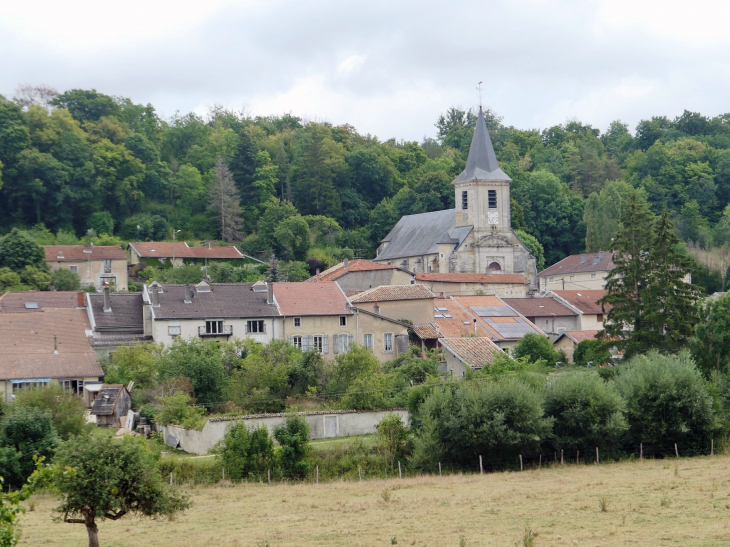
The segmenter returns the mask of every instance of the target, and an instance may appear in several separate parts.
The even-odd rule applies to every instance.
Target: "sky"
[[[223,0],[27,1],[0,0],[0,94],[11,98],[19,85],[47,84],[61,91],[76,88],[93,88],[110,95],[129,97],[136,103],[152,103],[163,118],[192,111],[204,116],[215,103],[256,116],[290,112],[307,120],[353,125],[360,133],[413,141],[436,136],[435,121],[450,107],[471,108],[479,105],[478,82],[482,82],[481,103],[504,117],[503,123],[522,129],[545,128],[574,118],[604,130],[617,118],[633,129],[640,120],[664,114],[672,119],[686,109],[713,116],[730,111],[730,3],[701,0],[450,0],[408,0],[234,1]]]

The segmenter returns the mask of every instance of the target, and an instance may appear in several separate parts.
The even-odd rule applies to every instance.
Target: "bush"
[[[615,385],[606,383],[594,372],[592,373],[571,373],[558,376],[549,380],[545,396],[545,415],[553,418],[553,446],[556,450],[567,449],[577,449],[586,454],[598,447],[602,453],[617,455],[620,450],[628,428],[624,402]]]
[[[517,359],[525,357],[534,362],[542,360],[549,366],[554,366],[557,361],[561,359],[561,355],[555,351],[551,342],[547,337],[535,333],[531,333],[524,336],[513,349],[513,356]]]
[[[634,358],[618,377],[616,383],[626,403],[629,426],[629,441],[634,451],[640,442],[645,444],[644,453],[670,453],[674,451],[673,444],[677,443],[684,448],[685,453],[705,453],[709,450],[710,440],[719,428],[719,422],[708,387],[701,374],[692,362],[688,353],[684,352],[677,356],[666,356],[653,352],[647,355]]]
[[[54,287],[58,291],[68,291],[79,290],[81,287],[81,283],[80,276],[76,273],[66,269],[61,268],[54,271],[51,276],[51,281]]]
[[[273,433],[274,437],[281,447],[281,451],[280,460],[283,477],[298,478],[302,478],[307,474],[310,468],[310,464],[306,459],[309,449],[310,436],[309,431],[309,426],[303,417],[297,416],[290,416],[285,419],[283,424],[275,427]]]
[[[36,466],[33,460],[33,455],[44,456],[48,462],[52,457],[59,440],[57,433],[53,425],[53,419],[50,412],[31,408],[18,408],[17,410],[4,417],[0,428],[2,432],[0,443],[4,449],[3,454],[6,464],[10,465],[11,469],[17,469],[20,475],[6,481],[13,486],[20,487],[34,470]],[[17,455],[13,454],[12,450],[16,451]],[[4,473],[9,470],[0,470]],[[17,479],[21,482],[12,482]],[[7,475],[12,477],[12,472]]]
[[[380,364],[371,351],[364,347],[357,345],[353,345],[347,353],[337,355],[335,362],[330,371],[330,378],[326,389],[330,393],[343,394],[357,378],[363,376],[368,376],[374,374],[380,370]]]
[[[69,391],[63,390],[59,385],[50,385],[41,389],[21,390],[16,397],[11,406],[11,410],[30,409],[50,413],[53,425],[60,438],[65,441],[72,436],[88,433],[90,427],[86,420],[86,410],[81,399]]]
[[[583,366],[587,366],[589,361],[596,365],[607,363],[611,361],[611,354],[608,348],[609,343],[595,339],[590,340],[584,340],[579,343],[576,348],[573,355],[573,360],[576,365]]]
[[[382,453],[387,465],[393,468],[396,456],[401,454],[408,436],[408,432],[400,416],[393,414],[388,414],[380,420],[377,426],[376,440],[379,450]]]
[[[348,409],[365,411],[368,410],[379,410],[394,407],[392,400],[398,390],[394,382],[395,378],[391,375],[387,375],[379,372],[366,373],[359,376],[350,384],[345,394],[341,400],[341,407]]]
[[[265,426],[249,429],[244,422],[232,422],[215,450],[218,455],[218,464],[232,480],[240,480],[245,478],[254,479],[265,477],[268,469],[272,468],[274,459],[273,450],[273,443]]]
[[[543,416],[542,397],[536,390],[522,383],[512,380],[490,383],[469,381],[434,388],[419,410],[419,428],[416,432],[415,446],[412,464],[423,469],[434,469],[438,462],[442,461],[458,467],[474,469],[480,455],[484,457],[485,465],[493,467],[515,466],[519,454],[529,455],[538,453],[541,442],[550,435],[552,419]]]
[[[190,429],[202,429],[205,423],[203,418],[206,412],[201,408],[193,406],[191,397],[182,391],[178,391],[173,395],[159,398],[160,402],[160,407],[156,417],[156,422],[165,425],[171,424]]]

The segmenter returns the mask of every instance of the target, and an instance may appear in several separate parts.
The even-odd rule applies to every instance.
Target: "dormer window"
[[[468,209],[468,192],[466,191],[462,191],[462,209]]]
[[[497,208],[497,195],[496,190],[488,190],[488,204],[489,208]]]

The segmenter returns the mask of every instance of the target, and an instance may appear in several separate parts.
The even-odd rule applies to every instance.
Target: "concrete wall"
[[[444,347],[443,349],[444,361],[439,368],[440,371],[449,374],[453,378],[461,378],[465,376],[468,367],[462,361],[452,354],[448,348]]]
[[[389,411],[365,412],[344,411],[307,413],[302,414],[310,427],[310,438],[316,439],[362,435],[375,433],[377,424],[386,414],[395,414],[400,416],[406,426],[409,421],[408,412],[404,410],[393,410]],[[165,440],[169,436],[174,437],[180,441],[179,448],[189,453],[205,455],[222,439],[228,427],[237,422],[245,422],[249,428],[264,426],[272,433],[274,427],[283,423],[286,417],[285,413],[275,415],[259,415],[232,419],[224,418],[208,420],[202,430],[190,430],[171,425],[161,427]]]

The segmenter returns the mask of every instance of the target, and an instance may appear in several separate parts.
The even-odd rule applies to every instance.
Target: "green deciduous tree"
[[[285,477],[298,478],[302,478],[311,469],[311,464],[306,458],[308,454],[310,438],[309,425],[303,417],[294,415],[295,416],[288,416],[283,423],[275,427],[273,433],[274,437],[281,447],[281,454],[280,458],[282,473]]]
[[[545,336],[533,333],[529,333],[524,336],[512,350],[513,357],[517,359],[524,358],[528,358],[532,363],[542,359],[548,366],[553,366],[562,357],[558,352],[554,350],[553,346],[549,339]]]
[[[52,273],[51,278],[51,282],[56,290],[61,291],[69,291],[81,289],[81,283],[80,276],[76,273],[64,268],[59,268]]]
[[[0,267],[7,267],[19,274],[28,266],[36,267],[44,271],[48,271],[45,261],[45,252],[42,246],[38,245],[35,241],[26,234],[14,227],[13,230],[5,236],[0,239]]]
[[[61,440],[66,440],[73,436],[85,434],[88,430],[86,418],[86,409],[81,399],[69,390],[64,390],[58,385],[49,385],[43,388],[19,391],[12,404],[12,410],[21,409],[35,410],[44,413],[50,413],[53,426]]]
[[[231,422],[222,439],[215,450],[218,456],[217,464],[223,469],[228,477],[234,480],[249,479],[255,479],[266,477],[267,471],[273,467],[274,463],[273,443],[266,427],[262,426],[249,429],[245,422]]]
[[[309,227],[306,220],[300,215],[296,215],[286,219],[279,224],[274,233],[274,237],[279,247],[282,251],[282,256],[287,259],[301,261],[305,259],[311,244],[311,235]]]
[[[3,469],[0,474],[5,478],[6,483],[18,487],[22,485],[32,473],[36,466],[33,460],[34,455],[42,456],[47,459],[52,457],[58,443],[58,435],[53,424],[53,419],[50,412],[30,407],[20,407],[3,417],[0,427],[2,434],[0,438],[3,464],[10,465],[10,469]]]
[[[716,300],[709,300],[701,310],[701,322],[695,327],[695,337],[690,343],[691,352],[695,363],[705,374],[709,374],[713,371],[726,372],[730,369],[730,294],[725,294]]]

